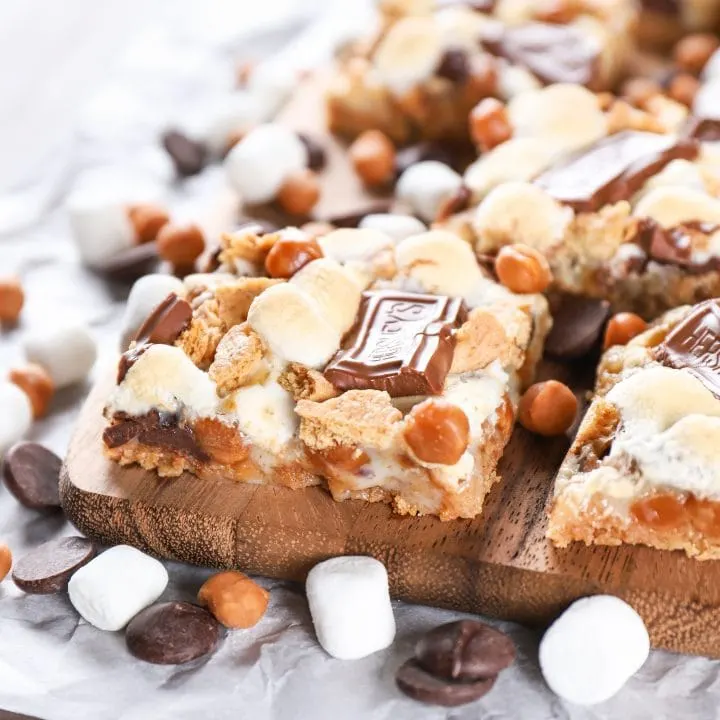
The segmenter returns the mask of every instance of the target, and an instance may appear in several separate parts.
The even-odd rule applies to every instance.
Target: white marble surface
[[[119,0],[2,0],[0,7],[0,215],[0,273],[19,272],[29,299],[19,328],[0,335],[0,372],[22,359],[18,341],[26,330],[64,315],[87,321],[101,348],[101,365],[113,356],[127,286],[93,275],[81,268],[68,234],[61,201],[79,174],[92,168],[160,183],[176,216],[207,213],[223,181],[217,168],[182,186],[165,185],[167,167],[155,144],[158,129],[184,116],[226,85],[232,58],[251,57],[278,48],[283,62],[316,63],[322,58],[338,25],[325,17],[299,40],[289,41],[313,13],[328,9],[354,27],[360,0],[297,3],[292,0],[163,1]],[[402,696],[394,687],[394,670],[409,655],[417,634],[460,614],[395,602],[398,636],[394,646],[357,662],[329,658],[316,643],[301,586],[264,580],[271,593],[270,611],[254,629],[229,633],[213,657],[179,668],[154,667],[135,661],[126,651],[122,633],[102,633],[77,618],[66,596],[24,597],[8,580],[0,585],[0,708],[53,720],[93,718],[130,720],[272,718],[348,719],[511,718],[538,720],[549,718],[633,720],[643,718],[720,718],[719,662],[656,651],[638,675],[614,699],[593,708],[576,708],[555,698],[542,681],[537,664],[537,633],[515,625],[499,624],[516,639],[519,661],[501,677],[493,691],[478,703],[450,711],[419,705]],[[0,538],[19,555],[43,540],[73,531],[60,516],[45,516],[23,509],[0,487]],[[59,393],[49,418],[36,424],[30,436],[64,453],[79,405],[88,385]],[[171,583],[164,597],[192,600],[208,571],[169,563]]]

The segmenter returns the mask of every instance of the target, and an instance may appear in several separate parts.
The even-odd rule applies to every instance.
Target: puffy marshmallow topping
[[[420,220],[412,216],[392,213],[379,213],[366,215],[359,224],[357,228],[378,231],[390,237],[396,242],[398,242],[412,235],[423,232],[428,229]]]
[[[215,386],[206,373],[196,367],[180,348],[158,344],[149,346],[140,356],[128,371],[122,383],[113,391],[107,407],[112,413],[123,412],[136,416],[143,415],[154,409],[175,412],[183,409],[186,414],[198,416],[212,416],[216,411],[218,403]]]
[[[705,189],[702,173],[698,164],[682,159],[678,159],[672,161],[658,173],[650,178],[643,188],[644,194],[651,190],[659,187],[668,186],[682,187],[703,192]]]
[[[522,93],[511,100],[507,107],[508,113],[515,137],[529,137],[540,138],[553,145],[557,151],[569,151],[581,148],[598,140],[607,134],[607,121],[594,94],[581,86],[568,84],[555,84],[537,91]]]
[[[269,288],[254,299],[248,314],[248,324],[261,336],[275,356],[288,362],[298,362],[312,368],[320,368],[326,364],[339,347],[342,333],[325,318],[318,303],[305,292],[292,283],[283,283]]]
[[[394,247],[393,238],[380,229],[347,228],[335,230],[319,238],[318,241],[324,256],[342,264],[358,261],[366,261],[371,259],[380,252]],[[424,226],[418,221],[422,231]]]
[[[307,151],[303,143],[292,130],[278,124],[269,123],[257,127],[248,133],[230,152],[225,160],[225,167],[229,181],[246,203],[264,203],[273,200],[289,175],[306,167],[307,163]]]
[[[429,160],[416,163],[403,172],[396,186],[396,192],[398,199],[407,203],[413,212],[426,222],[432,222],[436,217],[443,203],[451,197],[459,190],[463,183],[461,176],[449,167],[441,162]]]
[[[683,223],[695,221],[720,224],[720,200],[712,197],[705,192],[690,188],[674,186],[660,186],[648,192],[637,202],[632,214],[637,217],[648,217],[654,220],[664,227],[671,228]]]
[[[423,291],[459,297],[469,296],[474,293],[479,285],[491,282],[483,275],[470,245],[452,233],[441,230],[434,230],[407,238],[398,244],[396,251],[396,260],[399,272],[416,283]]]
[[[397,95],[402,95],[418,84],[432,76],[441,61],[444,48],[440,27],[432,17],[406,17],[397,21],[384,36],[374,53],[374,68],[380,82]]]
[[[120,344],[121,350],[125,350],[143,323],[158,304],[167,297],[170,293],[174,293],[180,297],[185,297],[185,287],[184,282],[173,276],[161,274],[149,274],[138,279],[134,284],[128,296],[123,319]]]
[[[561,241],[567,228],[573,217],[572,210],[561,205],[543,190],[529,183],[517,182],[509,182],[494,188],[476,209],[472,224],[479,237],[501,244],[512,243],[523,243],[541,250],[546,250]]]
[[[499,69],[498,74],[498,92],[501,98],[507,101],[519,94],[522,93],[540,89],[543,85],[531,73],[522,67],[506,64],[502,64]]]

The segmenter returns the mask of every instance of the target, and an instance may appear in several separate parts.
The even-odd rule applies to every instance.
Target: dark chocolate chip
[[[422,668],[416,660],[410,659],[399,668],[396,677],[396,682],[400,690],[413,699],[426,703],[448,707],[458,706],[472,702],[480,698],[489,692],[495,683],[496,677],[467,682],[457,681],[451,681],[433,676]]]
[[[325,167],[327,160],[326,152],[323,146],[314,138],[303,133],[298,133],[299,138],[306,148],[308,156],[308,168],[314,171],[320,171]]]
[[[599,340],[610,313],[610,306],[608,301],[569,295],[565,295],[558,298],[552,309],[553,321],[553,327],[546,341],[545,348],[547,354],[560,359],[573,359],[581,357],[589,353]]]
[[[97,549],[90,539],[82,537],[64,537],[44,544],[22,557],[14,566],[12,576],[15,583],[20,589],[29,594],[51,594],[64,591],[73,573],[86,564],[96,555]]]
[[[51,451],[39,444],[32,442],[20,442],[10,448],[6,454],[2,466],[5,485],[21,504],[29,508],[39,510],[60,508],[59,486],[59,476],[62,460]]]
[[[210,613],[198,606],[185,602],[169,602],[154,605],[140,612],[129,624],[126,631],[126,642],[129,650],[136,657],[147,662],[157,664],[180,664],[192,661],[213,651],[219,642],[220,634],[220,626]]]
[[[163,133],[162,144],[172,160],[178,175],[182,177],[187,177],[195,175],[201,172],[207,163],[207,149],[203,144],[191,139],[181,132],[174,130]]]
[[[419,640],[416,646],[415,653],[418,664],[426,671],[433,675],[451,680],[471,681],[492,677],[513,663],[515,656],[515,647],[507,635],[484,623],[472,620],[462,620],[442,625],[430,631]]]
[[[450,48],[444,52],[436,71],[436,75],[444,78],[454,83],[460,84],[466,82],[470,74],[470,68],[467,54],[463,49],[455,48]]]

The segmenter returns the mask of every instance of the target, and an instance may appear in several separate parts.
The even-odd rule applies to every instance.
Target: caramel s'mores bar
[[[596,97],[580,86],[557,85],[517,97],[506,108],[513,137],[484,154],[467,170],[464,180],[476,205],[447,220],[444,225],[464,236],[480,254],[493,256],[505,244],[524,243],[544,253],[552,269],[556,288],[567,293],[610,300],[614,310],[630,310],[652,319],[669,308],[720,295],[720,146],[681,134],[688,120],[688,109],[660,96],[658,115],[636,111],[623,103],[618,105],[625,121],[618,123],[612,108],[603,108]]]
[[[436,2],[429,0],[385,2],[385,20],[377,37],[343,60],[326,95],[330,130],[351,137],[369,128],[381,130],[398,143],[421,139],[468,139],[468,114],[481,99],[491,97],[507,99],[525,91],[558,82],[576,83],[598,90],[611,88],[623,72],[631,47],[636,14],[635,4],[622,0],[591,0],[569,4],[561,12],[552,1],[502,0],[484,3]]]
[[[391,502],[398,513],[435,514],[444,519],[476,516],[497,476],[496,467],[512,431],[519,391],[531,380],[551,323],[545,299],[539,295],[515,295],[486,275],[468,244],[447,231],[431,231],[396,241],[380,231],[345,229],[314,238],[294,228],[264,235],[252,227],[224,235],[215,273],[188,276],[184,293],[171,295],[146,321],[133,345],[121,358],[117,385],[107,403],[108,426],[103,437],[109,457],[123,464],[137,463],[166,477],[189,471],[203,477],[300,487],[323,483],[337,500],[352,498]]]
[[[689,307],[674,309],[624,347],[614,347],[605,354],[599,370],[597,392],[556,480],[547,536],[561,548],[573,541],[601,544],[639,543],[662,549],[680,549],[699,559],[720,558],[720,301],[714,299]]]

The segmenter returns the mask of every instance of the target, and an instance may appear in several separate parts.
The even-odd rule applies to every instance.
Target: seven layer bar
[[[486,276],[466,242],[445,231],[433,231],[395,242],[383,233],[369,230],[338,230],[319,238],[312,259],[286,281],[262,277],[265,259],[276,243],[310,242],[296,229],[260,236],[251,228],[224,236],[216,273],[187,277],[185,298],[171,297],[155,312],[120,363],[118,383],[106,406],[110,424],[103,435],[109,456],[122,464],[135,463],[169,477],[188,471],[204,477],[279,484],[295,488],[324,482],[335,499],[357,498],[390,502],[399,513],[435,514],[444,519],[476,516],[497,476],[497,465],[511,434],[519,391],[532,379],[551,322],[542,296],[516,296]]]
[[[547,536],[560,548],[573,541],[600,544],[638,543],[669,550],[680,549],[699,559],[720,559],[720,300],[709,300],[692,307],[682,307],[669,312],[625,347],[614,347],[605,354],[599,369],[596,394],[556,480]]]

